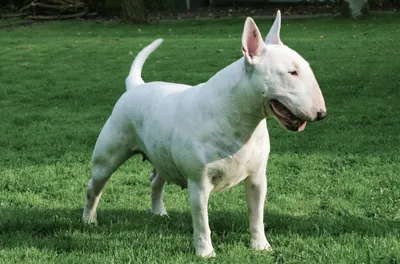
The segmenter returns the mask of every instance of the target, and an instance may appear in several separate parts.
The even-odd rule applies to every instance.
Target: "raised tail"
[[[125,81],[126,85],[126,89],[128,90],[132,87],[136,86],[137,85],[144,84],[144,82],[141,76],[142,68],[144,64],[144,63],[148,57],[163,41],[161,38],[154,41],[139,52],[133,62],[128,76]]]

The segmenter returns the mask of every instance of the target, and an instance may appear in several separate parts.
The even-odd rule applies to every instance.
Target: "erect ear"
[[[244,29],[242,36],[242,47],[243,55],[244,55],[247,62],[251,64],[254,64],[255,60],[255,58],[263,53],[265,48],[265,45],[263,41],[259,30],[252,18],[248,17],[245,22]]]
[[[268,44],[276,44],[281,45],[283,44],[280,39],[281,18],[281,14],[279,10],[278,9],[275,20],[265,40],[265,43]]]

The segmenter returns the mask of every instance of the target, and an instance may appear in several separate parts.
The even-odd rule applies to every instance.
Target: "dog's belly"
[[[163,166],[161,166],[158,170],[157,168],[158,173],[159,173],[166,179],[167,183],[172,183],[179,186],[183,189],[187,188],[187,179],[179,170],[176,166],[171,166],[171,164],[167,164]]]

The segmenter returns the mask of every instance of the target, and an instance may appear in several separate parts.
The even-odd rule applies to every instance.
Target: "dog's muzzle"
[[[272,110],[273,113],[276,118],[282,126],[288,130],[293,131],[297,131],[299,132],[304,130],[307,122],[293,114],[290,110],[277,100],[275,99],[269,99],[264,106],[264,112],[267,112],[265,108],[267,107]]]

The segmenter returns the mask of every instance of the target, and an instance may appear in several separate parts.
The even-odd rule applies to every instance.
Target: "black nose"
[[[326,116],[326,111],[324,110],[320,110],[317,114],[317,119],[316,117],[317,122],[319,120],[323,120]]]

